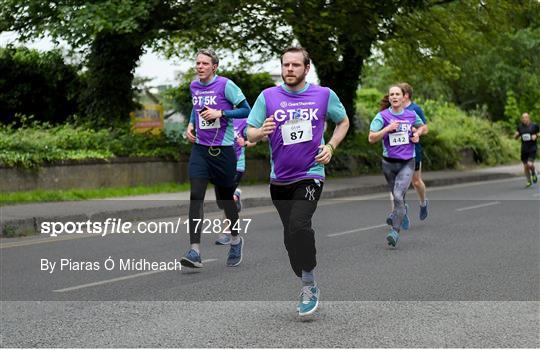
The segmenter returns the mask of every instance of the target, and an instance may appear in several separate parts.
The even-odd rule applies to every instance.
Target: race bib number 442
[[[220,118],[215,119],[211,121],[207,121],[205,120],[201,117],[199,117],[199,129],[203,129],[201,130],[208,129],[216,129],[220,128]]]
[[[408,132],[395,132],[389,134],[389,140],[390,146],[395,146],[409,144],[409,137]]]
[[[281,129],[283,140],[283,145],[288,145],[300,143],[310,141],[312,140],[312,126],[310,120],[292,120],[282,125]]]

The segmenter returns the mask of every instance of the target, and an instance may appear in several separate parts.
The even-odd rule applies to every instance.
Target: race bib
[[[525,133],[527,134],[522,134],[522,141],[531,141],[531,134],[529,133]]]
[[[402,145],[409,144],[409,137],[408,132],[395,132],[389,134],[389,140],[390,146],[397,146]]]
[[[312,126],[310,120],[291,120],[282,125],[281,129],[283,141],[283,145],[288,145],[311,141],[313,136],[312,135]]]
[[[211,121],[207,121],[205,120],[201,117],[199,117],[199,129],[205,130],[206,129],[216,129],[220,128],[220,118],[217,118]]]

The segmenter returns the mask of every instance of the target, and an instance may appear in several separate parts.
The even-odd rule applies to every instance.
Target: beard
[[[307,74],[304,70],[304,73],[300,75],[295,77],[287,76],[282,74],[282,78],[285,84],[290,87],[295,87],[302,83],[304,81]]]

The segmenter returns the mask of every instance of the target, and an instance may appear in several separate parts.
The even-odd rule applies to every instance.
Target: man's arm
[[[415,119],[415,124],[412,130],[412,134],[411,141],[414,143],[418,143],[421,135],[427,134],[428,130],[428,128],[426,124],[425,123],[425,117],[422,118],[415,110],[416,121]],[[419,106],[417,108],[421,110]]]
[[[333,90],[329,89],[329,95],[327,113],[327,118],[336,124],[333,134],[329,141],[324,145],[318,147],[322,150],[315,156],[315,161],[321,164],[325,164],[329,163],[336,149],[345,137],[349,128],[350,122],[346,114],[346,111],[338,96]]]
[[[196,137],[194,133],[195,127],[194,128],[195,120],[195,110],[193,107],[192,110],[189,123],[188,124],[185,134],[188,140],[192,143],[193,143],[196,141]]]
[[[247,124],[247,130],[246,134],[249,141],[252,142],[257,142],[261,140],[273,132],[276,126],[272,116],[267,118],[266,113],[266,103],[265,98],[262,92],[258,97],[248,117]]]
[[[330,161],[336,149],[345,137],[349,128],[350,124],[349,120],[347,116],[345,116],[340,121],[336,123],[331,139],[324,145],[318,146],[321,150],[315,158],[315,162],[323,164],[328,164]]]
[[[421,126],[424,126],[422,133],[424,135],[428,133],[428,127],[426,123],[426,120],[422,110],[418,105],[417,107],[418,111],[415,110],[416,118],[415,122],[415,126],[417,129]]]
[[[269,117],[264,120],[263,124],[259,129],[251,125],[248,125],[247,132],[248,142],[257,142],[261,140],[265,137],[272,133],[276,129],[276,125],[272,117]]]
[[[427,124],[427,120],[426,118],[423,110],[419,105],[415,104],[416,108],[414,110],[415,112],[420,118],[424,124]]]
[[[252,142],[248,141],[247,136],[247,123],[243,129],[242,129],[241,133],[242,135],[238,138],[242,140],[240,145],[240,141],[239,144],[242,148],[243,147],[249,148],[254,146],[258,143],[256,142]]]
[[[227,118],[236,119],[240,119],[247,118],[251,110],[251,108],[247,100],[242,100],[236,107],[236,109],[228,110],[223,110],[223,116]]]
[[[195,124],[196,116],[195,112],[195,108],[192,108],[192,110],[190,116],[190,121],[189,121],[190,123]]]
[[[214,120],[223,116],[224,117],[234,119],[238,119],[247,118],[251,110],[251,109],[247,100],[242,100],[236,109],[228,110],[220,110],[207,107],[204,111],[199,114],[204,119],[208,121]]]
[[[206,110],[200,114],[205,120],[209,121],[214,120],[218,118],[223,117],[234,119],[241,119],[246,118],[249,114],[251,109],[247,100],[245,96],[239,87],[231,80],[227,80],[225,87],[225,97],[232,105],[237,107],[235,109],[227,110],[220,110],[207,107],[207,110]]]
[[[232,80],[228,80],[225,89],[225,97],[230,103],[236,107],[236,109],[228,110],[223,110],[223,116],[227,118],[236,119],[240,119],[247,118],[251,110],[251,108],[245,96],[241,90]]]
[[[337,123],[332,136],[330,140],[326,143],[332,145],[335,150],[338,147],[345,137],[348,131],[350,124],[349,118],[346,116],[338,123]]]

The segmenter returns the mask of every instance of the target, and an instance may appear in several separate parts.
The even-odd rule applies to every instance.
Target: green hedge
[[[35,124],[18,129],[8,126],[0,131],[0,162],[7,165],[27,168],[36,167],[43,163],[65,160],[96,159],[105,159],[113,157],[141,156],[164,157],[177,160],[181,154],[188,155],[192,146],[177,135],[133,135],[128,129],[116,130],[103,129],[95,130],[69,124],[55,126]],[[451,104],[429,100],[420,102],[429,121],[429,134],[421,138],[424,149],[424,169],[429,170],[452,168],[458,166],[461,151],[465,149],[473,150],[475,162],[487,165],[495,165],[519,160],[519,142],[512,139],[508,131],[496,123],[492,123],[480,114],[467,114]],[[370,118],[365,114],[364,129],[354,135],[349,135],[347,139],[339,148],[333,160],[328,167],[328,173],[335,175],[355,175],[379,171],[382,147],[380,142],[373,145],[368,143],[368,130]],[[268,143],[263,142],[247,151],[249,157],[269,157]],[[379,107],[363,106],[365,111],[377,111]],[[371,104],[378,103],[372,93]],[[330,135],[326,135],[327,141]]]
[[[143,157],[163,157],[173,159],[178,159],[181,153],[188,153],[190,148],[188,144],[178,139],[172,139],[162,135],[132,134],[129,129],[112,130],[106,129],[94,130],[67,124],[59,126],[51,126],[47,124],[35,124],[31,127],[15,128],[9,126],[0,130],[0,163],[9,166],[27,168],[37,167],[45,162],[51,162],[67,160],[96,159],[105,159],[116,157],[138,156]]]
[[[473,150],[476,163],[487,165],[494,165],[506,163],[512,161],[519,160],[519,151],[520,145],[500,124],[489,121],[481,111],[474,113],[466,113],[450,103],[428,100],[421,103],[429,122],[429,133],[424,139],[426,164],[432,168],[439,169],[456,165],[461,150],[468,149]]]

